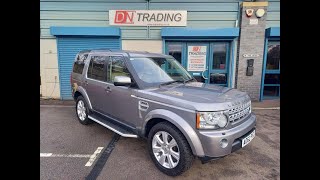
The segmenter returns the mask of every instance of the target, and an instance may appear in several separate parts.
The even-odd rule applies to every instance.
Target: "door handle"
[[[206,69],[202,71],[202,76],[205,80],[209,78],[205,77],[203,73],[208,70],[208,66]]]
[[[88,82],[87,81],[83,82],[86,84],[84,85],[88,85]]]
[[[111,89],[108,85],[106,88],[105,86],[105,90],[107,93],[111,92]]]

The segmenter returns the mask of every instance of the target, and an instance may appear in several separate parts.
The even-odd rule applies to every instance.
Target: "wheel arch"
[[[155,124],[166,121],[171,123],[172,124],[180,130],[187,140],[190,147],[194,155],[199,156],[204,156],[204,151],[200,140],[198,136],[194,130],[183,118],[176,114],[170,111],[162,109],[158,109],[156,110],[150,111],[146,116],[143,126],[142,133],[144,137],[147,137],[150,130]]]
[[[90,110],[92,110],[92,107],[91,102],[86,91],[83,87],[79,86],[78,86],[74,94],[74,98],[76,101],[76,96],[79,97],[77,96],[82,95],[84,98]]]

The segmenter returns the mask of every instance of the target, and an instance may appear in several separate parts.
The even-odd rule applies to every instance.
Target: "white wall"
[[[122,40],[122,49],[125,50],[143,51],[146,51],[154,53],[162,53],[162,40]]]
[[[60,98],[60,93],[59,78],[58,67],[57,48],[56,39],[40,39],[40,71],[41,81],[40,94],[42,94],[42,97],[47,98]]]

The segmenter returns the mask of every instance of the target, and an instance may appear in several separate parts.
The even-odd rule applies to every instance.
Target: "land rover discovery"
[[[164,173],[171,176],[179,175],[191,167],[193,160],[197,157],[204,163],[210,160],[221,158],[247,145],[255,136],[256,116],[251,113],[251,101],[248,94],[231,88],[197,82],[172,56],[152,53],[101,49],[94,50],[83,50],[76,55],[71,76],[72,95],[76,103],[76,114],[80,123],[86,125],[92,122],[98,123],[124,137],[136,138],[141,137],[147,140],[149,153],[152,160],[157,168]]]

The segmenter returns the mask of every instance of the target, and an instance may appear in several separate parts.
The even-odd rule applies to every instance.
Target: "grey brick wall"
[[[253,101],[258,101],[260,95],[261,81],[263,62],[264,47],[265,35],[266,22],[267,12],[267,7],[242,7],[241,13],[240,30],[238,57],[236,64],[236,88],[242,91],[247,92]],[[255,24],[249,24],[250,19],[256,19],[255,13],[249,18],[247,16],[245,10],[251,8],[256,12],[257,9],[264,9],[266,13],[262,18],[258,18],[258,24],[254,25]],[[247,64],[247,59],[254,59],[254,66],[253,76],[246,76]],[[251,58],[243,57],[243,54],[257,54],[260,56]]]

